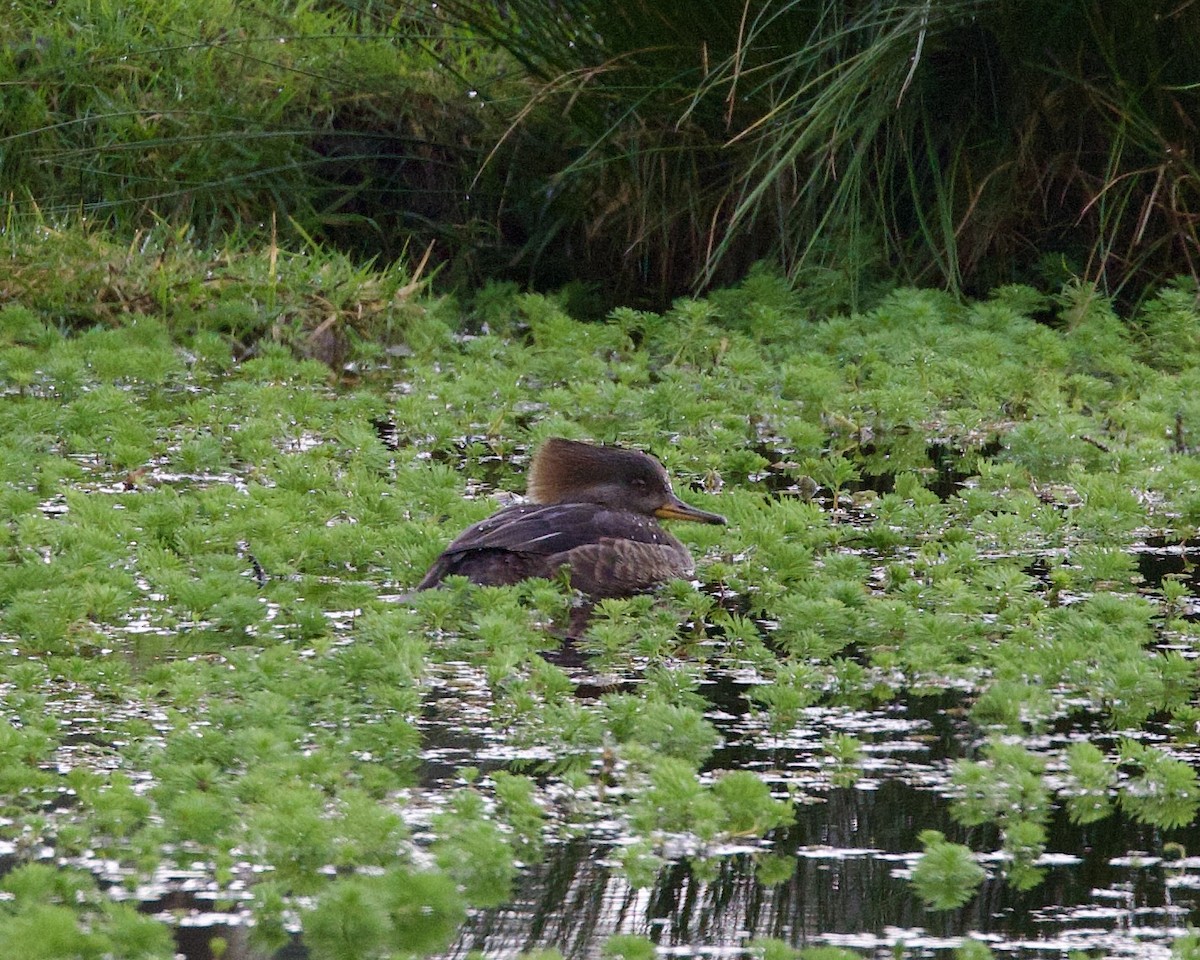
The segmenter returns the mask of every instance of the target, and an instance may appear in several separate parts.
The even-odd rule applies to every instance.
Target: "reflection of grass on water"
[[[68,259],[36,270],[53,237],[13,241],[11,276],[27,278],[20,302],[0,307],[0,499],[6,519],[0,582],[3,712],[0,734],[0,832],[16,863],[0,883],[0,955],[167,956],[164,927],[103,895],[87,864],[119,864],[100,878],[134,887],[166,863],[203,864],[220,885],[249,879],[256,939],[277,946],[298,921],[315,956],[370,956],[440,950],[468,907],[504,903],[519,863],[538,863],[548,836],[586,834],[602,821],[629,840],[628,877],[649,883],[663,857],[687,853],[702,876],[720,842],[744,838],[762,847],[762,884],[787,879],[761,838],[789,823],[799,790],[748,770],[707,770],[718,740],[702,685],[708,668],[738,668],[754,678],[741,702],[759,743],[782,744],[815,704],[867,707],[898,697],[965,689],[978,744],[952,768],[956,837],[926,835],[913,890],[935,907],[957,906],[983,876],[964,845],[972,825],[995,824],[1006,882],[1023,889],[1039,882],[1047,817],[1061,806],[1079,824],[1122,813],[1166,830],[1192,822],[1200,799],[1194,770],[1172,752],[1195,737],[1194,575],[1143,584],[1130,546],[1149,536],[1182,544],[1200,523],[1200,469],[1191,439],[1200,421],[1200,320],[1187,290],[1166,290],[1131,322],[1115,319],[1103,299],[1068,290],[1061,313],[1030,289],[1000,288],[987,303],[960,304],[931,291],[898,290],[863,316],[810,317],[803,296],[768,276],[659,316],[622,309],[600,324],[573,321],[552,298],[491,289],[473,305],[415,297],[399,271],[363,272],[321,252],[268,263],[252,251],[211,258],[175,245],[151,259],[75,235],[70,245],[121,279],[106,288]],[[686,499],[728,515],[728,528],[674,527],[697,556],[699,584],[672,583],[656,596],[601,603],[578,646],[593,669],[624,681],[586,699],[553,658],[573,600],[561,582],[482,590],[460,583],[397,601],[455,532],[494,509],[490,496],[463,497],[468,479],[519,492],[529,448],[557,433],[642,446],[662,457]],[[432,816],[416,802],[424,722],[434,719],[535,755],[484,775],[466,768]],[[828,729],[819,743],[825,787],[854,783],[869,754],[869,739]],[[1032,738],[1071,716],[1111,727],[1113,749]],[[353,366],[335,372],[311,358],[322,326]],[[86,752],[74,754],[79,704],[94,708]],[[455,689],[452,667],[479,678],[477,689]],[[40,863],[44,843],[74,869]],[[380,441],[377,420],[394,428],[394,450]],[[180,292],[161,296],[164,269]]]

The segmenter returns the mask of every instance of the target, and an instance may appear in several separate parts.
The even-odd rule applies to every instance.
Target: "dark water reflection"
[[[1169,879],[1200,879],[1200,862],[1178,861],[1175,866],[1129,860],[1130,850],[1153,851],[1163,846],[1158,832],[1117,817],[1087,828],[1073,826],[1061,815],[1051,825],[1049,851],[1069,854],[1060,865],[1048,866],[1044,883],[1024,894],[999,878],[995,863],[977,897],[962,910],[928,914],[908,889],[904,871],[917,844],[915,830],[934,826],[965,839],[948,817],[948,804],[931,792],[892,782],[875,789],[835,788],[824,803],[800,808],[796,825],[776,836],[775,852],[795,857],[795,872],[781,884],[766,887],[757,880],[754,854],[738,853],[720,858],[709,876],[701,877],[684,861],[665,867],[651,889],[633,890],[613,862],[611,846],[577,841],[553,849],[544,864],[526,874],[511,905],[472,917],[450,955],[459,958],[476,949],[489,958],[514,956],[524,950],[554,947],[570,958],[598,957],[606,937],[616,933],[640,933],[680,957],[739,953],[749,938],[775,937],[796,945],[838,944],[872,952],[903,943],[918,955],[947,955],[968,934],[984,940],[1008,957],[1065,956],[1068,949],[1097,950],[1112,956],[1167,956],[1166,942],[1200,920],[1196,886],[1172,886]],[[1194,849],[1200,834],[1193,828],[1171,838]]]
[[[1000,861],[983,858],[989,877],[968,905],[957,911],[927,913],[906,879],[921,848],[918,833],[933,828],[979,852],[1000,847],[995,826],[966,829],[951,818],[950,765],[975,751],[983,735],[967,721],[968,695],[952,689],[865,707],[825,706],[807,709],[801,722],[782,736],[771,736],[746,696],[754,681],[743,674],[714,670],[700,687],[722,739],[705,770],[751,769],[761,773],[779,795],[790,788],[798,798],[794,824],[771,835],[766,846],[754,841],[714,849],[699,863],[681,857],[668,861],[646,889],[634,889],[621,867],[621,831],[609,825],[592,836],[548,845],[543,860],[522,873],[509,904],[472,914],[444,958],[458,960],[476,951],[489,960],[514,958],[524,951],[553,948],[572,960],[600,958],[607,938],[618,933],[646,935],[672,958],[744,956],[750,939],[773,937],[797,946],[840,945],[874,958],[897,956],[948,959],[968,935],[986,941],[1000,958],[1066,958],[1074,950],[1093,956],[1168,960],[1172,940],[1200,921],[1200,858],[1185,853],[1200,850],[1200,827],[1164,833],[1116,814],[1092,826],[1075,826],[1058,807],[1049,823],[1043,883],[1023,894],[1004,879]],[[487,687],[464,663],[436,686],[421,724],[425,744],[420,794],[435,797],[457,779],[457,768],[466,763],[486,770],[511,766],[515,747],[485,722]],[[180,927],[178,945],[190,960],[216,960],[205,944],[218,932],[230,942],[225,960],[264,960],[245,944],[245,927],[195,931]],[[821,740],[833,732],[852,732],[863,744],[862,778],[852,785],[837,785]],[[1036,751],[1088,736],[1108,750],[1113,734],[1087,726],[1087,716],[1067,715],[1025,744]],[[791,862],[791,872],[775,885],[761,882],[759,871],[766,854]],[[274,960],[307,956],[300,937]],[[1162,860],[1164,849],[1174,849],[1175,860]]]
[[[750,847],[723,851],[698,866],[682,858],[663,867],[650,888],[633,889],[619,865],[620,849],[609,842],[579,840],[550,848],[544,863],[524,874],[511,904],[472,916],[448,956],[459,959],[474,950],[496,959],[539,948],[555,948],[569,958],[598,958],[608,937],[622,932],[647,936],[672,957],[741,956],[749,939],[773,937],[797,946],[842,945],[875,957],[893,955],[947,957],[969,936],[986,941],[1000,957],[1067,957],[1072,950],[1113,957],[1168,958],[1170,942],[1200,921],[1200,858],[1183,855],[1200,848],[1200,828],[1165,833],[1116,814],[1094,825],[1077,826],[1057,807],[1049,823],[1043,883],[1023,893],[1004,880],[1002,862],[984,860],[989,875],[975,898],[961,910],[931,913],[909,889],[907,876],[921,847],[917,834],[931,828],[976,850],[996,850],[1001,842],[994,826],[966,829],[952,819],[947,777],[950,761],[972,752],[980,734],[966,722],[959,693],[905,698],[867,710],[809,710],[806,730],[791,731],[784,742],[765,738],[747,709],[746,684],[718,675],[702,686],[724,740],[708,769],[756,769],[793,784],[806,783],[793,825],[772,835],[769,851]],[[821,773],[820,737],[841,726],[860,737],[867,752],[867,775],[853,786],[833,786]],[[781,882],[770,886],[758,880],[758,859],[766,852],[791,859],[795,870]],[[1088,735],[1075,717],[1063,719],[1043,737],[1046,744]],[[1161,859],[1168,842],[1177,858]]]

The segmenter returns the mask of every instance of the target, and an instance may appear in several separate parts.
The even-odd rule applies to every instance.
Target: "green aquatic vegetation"
[[[1042,584],[1014,564],[999,563],[986,567],[977,578],[978,585],[985,591],[985,609],[995,613],[999,625],[1007,630],[1015,630],[1027,623],[1036,620],[1047,607],[1048,602],[1042,591]]]
[[[183,361],[166,327],[159,321],[143,316],[117,328],[106,329],[97,327],[78,336],[74,342],[95,377],[100,380],[117,383],[135,383],[145,386],[157,386],[182,376],[184,369]]]
[[[973,897],[985,878],[985,871],[975,860],[969,848],[946,840],[943,834],[934,830],[924,830],[918,837],[924,849],[913,870],[910,882],[913,888],[930,910],[949,910],[961,907]]]
[[[1130,489],[1128,477],[1119,473],[1088,474],[1080,470],[1073,470],[1070,483],[1084,502],[1071,512],[1070,520],[1076,530],[1084,537],[1118,542],[1131,540],[1133,532],[1143,519],[1143,510],[1135,491]]]
[[[234,595],[224,597],[211,605],[204,611],[204,619],[209,620],[217,629],[234,634],[248,634],[263,621],[266,615],[265,603],[259,598],[247,595],[243,596]]]
[[[332,665],[349,683],[364,686],[376,685],[397,689],[407,687],[424,674],[429,647],[428,639],[420,632],[418,619],[411,611],[404,609],[367,610],[355,623],[358,642],[344,649]]]
[[[904,542],[904,537],[895,527],[877,521],[861,533],[860,541],[863,547],[877,554],[887,555],[895,552]]]
[[[979,620],[951,611],[928,612],[914,609],[906,621],[904,633],[897,646],[894,654],[897,664],[917,677],[969,675],[973,670],[980,652],[988,647],[990,640],[988,627]],[[920,603],[928,602],[930,591],[921,589],[920,584],[912,583],[913,593],[919,594]]]
[[[983,566],[978,550],[973,542],[951,538],[949,529],[940,542],[922,542],[912,560],[912,572],[933,585],[944,579],[960,580],[968,576],[972,577]]]
[[[1004,436],[1004,455],[1016,465],[1044,481],[1065,481],[1079,466],[1091,472],[1109,469],[1111,459],[1086,438],[1096,439],[1093,435],[1096,426],[1089,418],[1060,412],[1055,420],[1039,419],[1019,424]]]
[[[40,372],[38,368],[39,353],[30,347],[20,346],[7,346],[0,358],[0,383],[11,389],[15,389],[19,395],[23,395],[40,380]]]
[[[432,851],[439,868],[454,881],[465,900],[474,906],[485,907],[499,906],[510,898],[512,884],[517,872],[513,850],[507,836],[498,825],[485,817],[481,796],[469,788],[455,796],[449,810],[435,818],[433,825],[439,835],[432,845]]]
[[[504,822],[512,832],[514,851],[521,860],[528,862],[538,859],[543,848],[543,831],[546,826],[546,812],[537,801],[535,793],[535,783],[528,777],[499,770],[490,774],[499,810]]]
[[[991,683],[981,692],[971,709],[971,720],[982,728],[997,728],[1012,734],[1042,730],[1056,711],[1056,702],[1051,692],[1039,684],[1031,683],[1022,679],[999,679]]]
[[[953,781],[958,794],[951,812],[957,821],[970,827],[994,822],[1000,828],[1006,880],[1019,890],[1029,889],[1042,881],[1044,871],[1035,865],[1046,846],[1046,823],[1050,816],[1052,797],[1043,777],[1046,759],[1020,746],[993,739],[988,743],[984,761],[959,761],[954,764]]]
[[[838,456],[805,461],[802,466],[806,473],[811,476],[820,484],[828,489],[836,510],[842,489],[849,484],[860,479],[860,472],[853,461],[843,456]]]
[[[656,955],[656,948],[652,941],[642,936],[630,934],[616,934],[611,936],[606,940],[601,952],[601,956],[614,958],[614,960],[652,960]]]
[[[1176,373],[1193,365],[1200,346],[1200,317],[1197,310],[1194,289],[1188,289],[1184,282],[1173,286],[1166,286],[1144,304],[1136,318],[1142,334],[1139,344],[1145,361],[1157,369],[1170,373]]]
[[[397,953],[425,955],[446,947],[465,915],[464,903],[451,878],[439,872],[404,868],[392,868],[377,876],[352,876],[338,879],[327,885],[315,905],[302,915],[306,943],[317,960],[367,960],[392,956]]]
[[[806,709],[819,701],[823,695],[825,680],[823,673],[815,666],[804,663],[781,663],[772,682],[753,686],[749,693],[752,703],[760,705],[766,709],[769,730],[775,734],[783,734],[795,727]]]
[[[4,611],[3,625],[5,632],[19,638],[19,650],[28,655],[41,655],[71,651],[76,634],[85,633],[82,623],[86,618],[87,610],[84,598],[71,587],[64,585],[58,587],[20,591],[14,595]],[[45,572],[40,579],[45,580]]]
[[[999,551],[1010,552],[1029,550],[1034,545],[1043,542],[1044,529],[1030,518],[1014,512],[997,512],[977,515],[972,521],[970,529],[978,542]]]
[[[661,658],[673,650],[679,641],[678,631],[679,623],[672,613],[655,609],[654,599],[648,595],[624,599],[605,599],[596,605],[581,644],[582,648],[597,655],[599,665],[626,662],[631,655],[655,659]]]
[[[723,819],[723,810],[720,800],[698,779],[693,763],[674,757],[652,757],[647,754],[648,768],[645,774],[645,784],[635,784],[629,809],[632,825],[641,834],[677,833],[694,835],[703,841],[712,840],[720,831]]]
[[[717,609],[707,619],[714,629],[720,631],[727,655],[736,661],[767,667],[775,663],[775,658],[764,642],[762,632],[755,620],[736,614]]]
[[[848,657],[833,658],[830,664],[829,698],[832,703],[856,709],[865,709],[875,704],[890,699],[894,693],[886,683],[878,682],[869,670],[855,660]]]
[[[1125,738],[1119,746],[1120,762],[1135,771],[1119,789],[1119,801],[1122,808],[1138,820],[1165,829],[1180,827],[1193,822],[1200,807],[1200,783],[1195,770],[1186,762],[1173,758],[1159,748]]]
[[[1168,627],[1183,627],[1182,618],[1184,614],[1184,603],[1189,594],[1187,585],[1182,575],[1169,575],[1164,577],[1159,589],[1162,599],[1162,613]]]
[[[336,861],[338,824],[325,815],[325,799],[321,791],[306,785],[285,782],[256,802],[250,809],[249,821],[245,826],[246,836],[264,862],[274,863],[276,870],[276,881],[297,895],[313,894],[323,889],[326,883],[323,867]]]
[[[0,488],[0,508],[9,519],[9,524],[2,534],[5,538],[5,543],[11,545],[13,541],[12,519],[31,514],[39,507],[40,499],[35,491],[30,489],[21,489],[11,485]],[[24,473],[27,464],[22,463],[20,472]]]
[[[700,710],[693,707],[675,705],[628,695],[611,695],[604,698],[606,713],[606,725],[618,742],[640,744],[666,756],[686,760],[695,765],[702,763],[717,745],[717,733]]]
[[[894,490],[881,496],[874,507],[881,522],[901,527],[907,537],[924,536],[934,536],[942,532],[950,518],[950,506],[940,501],[937,495],[925,488],[915,473],[900,473],[895,476]]]
[[[1135,728],[1157,711],[1172,712],[1186,706],[1197,684],[1193,665],[1174,652],[1144,660],[1123,660],[1114,666],[1110,675],[1097,682],[1095,689],[1107,707],[1113,726],[1119,729]]]
[[[41,727],[34,725],[17,727],[7,723],[0,727],[0,786],[0,807],[8,817],[24,810],[37,810],[52,798],[57,788],[57,780],[45,767],[58,742],[57,724],[50,717]]]
[[[15,303],[9,303],[0,308],[0,341],[5,346],[17,344],[25,344],[46,349],[53,345],[61,336],[55,328],[45,323],[42,315],[26,306]]]
[[[1043,777],[1046,759],[1020,745],[991,739],[985,748],[983,761],[959,760],[953,765],[952,778],[958,795],[952,809],[953,817],[965,826],[976,826],[986,823],[999,823],[1003,829],[1010,823],[1029,822],[1043,824],[1050,814],[1051,798]]]
[[[734,543],[749,546],[768,546],[783,541],[806,547],[814,551],[834,544],[840,536],[829,515],[817,504],[793,498],[783,498],[768,500],[761,496],[735,490],[721,496],[721,508],[730,519],[732,528],[726,536],[737,537]]]
[[[720,742],[711,681],[728,670],[756,746],[788,751],[778,737],[813,725],[834,784],[848,783],[861,767],[863,741],[831,730],[815,703],[864,707],[959,687],[970,709],[953,711],[953,730],[1005,735],[954,769],[960,823],[996,826],[1008,884],[1034,884],[1048,815],[1060,804],[1077,823],[1097,823],[1115,808],[1160,826],[1184,822],[1194,789],[1169,744],[1114,759],[1081,742],[1064,751],[1027,739],[1064,718],[1126,731],[1134,744],[1149,721],[1171,717],[1170,736],[1185,740],[1197,684],[1191,660],[1164,647],[1192,644],[1185,578],[1139,596],[1137,556],[1125,546],[1149,529],[1179,543],[1200,519],[1200,476],[1189,453],[1172,453],[1175,409],[1189,411],[1194,382],[1122,363],[1107,320],[1088,341],[1012,315],[1006,301],[958,307],[937,296],[900,297],[874,314],[810,321],[796,304],[755,305],[742,293],[723,302],[684,301],[669,318],[630,311],[584,325],[555,298],[492,298],[488,331],[444,305],[413,321],[409,350],[364,349],[359,383],[333,386],[327,369],[263,343],[250,361],[225,336],[253,318],[192,315],[183,353],[157,323],[73,333],[15,318],[24,388],[0,414],[0,546],[0,630],[18,654],[4,664],[3,839],[37,835],[67,857],[90,849],[150,872],[158,860],[207,861],[221,878],[241,859],[270,878],[250,888],[261,936],[278,941],[295,912],[337,956],[336,904],[352,905],[377,956],[402,949],[386,904],[420,862],[454,894],[430,915],[503,900],[515,860],[536,866],[548,840],[618,822],[639,851],[625,858],[628,874],[653,887],[672,833],[701,843],[735,835],[767,838],[792,815],[757,772],[700,770]],[[698,581],[599,605],[576,647],[614,693],[579,692],[580,672],[555,662],[577,598],[557,580],[486,589],[453,580],[440,590],[406,594],[455,532],[496,510],[496,491],[522,491],[529,449],[555,433],[635,444],[660,453],[683,497],[728,515],[729,527],[671,526],[696,555]],[[453,808],[413,838],[403,826],[431,723],[436,729],[486,726],[489,744],[532,753],[456,790]],[[73,727],[61,722],[75,695],[117,705],[82,759],[60,768]],[[795,860],[760,859],[761,881],[792,876]],[[379,441],[376,419],[396,425],[396,450]],[[723,861],[706,855],[692,876],[709,877]],[[69,816],[45,805],[73,795]],[[392,316],[398,343],[410,318]]]
[[[748,771],[732,771],[722,775],[713,783],[712,794],[722,807],[721,831],[732,836],[760,836],[771,830],[789,825],[795,820],[789,804],[773,798],[768,787],[755,773]]]
[[[555,765],[567,771],[577,769],[581,763],[589,763],[606,739],[606,728],[602,719],[595,710],[572,699],[559,698],[530,703],[527,709],[519,714],[514,731],[516,743],[537,744],[554,743],[556,754],[561,754],[561,759]]]
[[[222,472],[230,466],[231,460],[222,439],[206,433],[200,433],[189,439],[183,439],[172,458],[172,465],[181,472],[194,474]]]
[[[827,660],[842,650],[857,638],[860,624],[855,612],[838,599],[831,597],[812,599],[798,595],[791,595],[779,601],[776,610],[780,625],[772,637],[790,657],[801,659]]]
[[[1044,869],[1036,866],[1036,862],[1045,850],[1047,838],[1046,828],[1043,824],[1025,819],[1019,819],[1006,825],[1002,833],[1002,848],[1007,857],[1005,868],[1006,879],[1016,889],[1022,891],[1031,889],[1041,883],[1044,878]]]
[[[770,938],[756,938],[745,945],[750,955],[758,960],[795,960],[799,957],[800,951],[781,940]]]
[[[864,751],[862,741],[850,734],[838,733],[823,738],[822,747],[826,754],[833,762],[832,782],[838,786],[852,786],[861,776],[861,765]]]
[[[1172,950],[1171,954],[1172,960],[1196,960],[1200,955],[1200,932],[1193,931],[1189,927],[1189,932],[1176,940],[1172,945]]]
[[[1186,703],[1196,683],[1192,670],[1173,653],[1159,654],[1146,649],[1154,639],[1153,606],[1140,598],[1100,592],[1084,603],[1037,612],[1030,629],[1021,627],[1008,633],[991,654],[999,677],[1015,682],[1035,682],[1048,688],[1064,686],[1102,704],[1113,725],[1136,725],[1158,710],[1174,710]]]
[[[980,595],[975,585],[957,577],[949,576],[938,576],[934,580],[926,594],[933,605],[951,615],[966,616],[973,619],[982,614],[985,608],[984,598]]]
[[[1068,766],[1069,782],[1066,788],[1068,813],[1072,821],[1081,824],[1096,822],[1110,815],[1113,804],[1113,798],[1118,779],[1117,768],[1098,747],[1087,741],[1078,741],[1068,748],[1066,757]]]
[[[757,938],[746,943],[747,949],[756,960],[861,960],[861,955],[851,950],[842,948],[825,946],[821,947],[794,948],[783,941],[771,938]]]
[[[994,960],[994,954],[990,947],[978,940],[968,938],[956,950],[954,956],[956,960]]]
[[[682,708],[694,710],[702,713],[709,707],[709,701],[699,692],[704,679],[703,667],[699,664],[686,663],[680,664],[651,664],[646,667],[644,675],[646,686],[645,698],[649,700],[660,701]]]
[[[755,857],[755,880],[767,888],[776,886],[785,883],[795,875],[796,865],[794,858],[784,855],[767,853]]]
[[[1070,553],[1072,581],[1076,586],[1095,588],[1111,587],[1115,585],[1126,586],[1132,583],[1137,569],[1136,558],[1127,551],[1105,546],[1089,544],[1083,544]]]
[[[114,902],[102,894],[93,878],[82,871],[59,870],[43,864],[22,864],[3,877],[0,887],[7,896],[0,905],[0,947],[6,955],[41,960],[70,956],[89,957],[119,956],[147,960],[172,957],[175,952],[170,930],[152,918],[139,913],[132,904]]]

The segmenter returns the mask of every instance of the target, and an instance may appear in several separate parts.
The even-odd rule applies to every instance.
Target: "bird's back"
[[[687,549],[653,518],[593,503],[560,503],[547,505],[527,504],[508,507],[467,529],[448,546],[418,585],[418,590],[436,586],[447,576],[460,575],[483,585],[509,585],[531,577],[554,578],[565,565],[569,568],[571,585],[593,598],[626,596],[645,591],[669,579],[692,575],[693,561]]]

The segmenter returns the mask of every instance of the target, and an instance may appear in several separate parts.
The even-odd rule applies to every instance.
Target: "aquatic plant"
[[[174,956],[174,944],[168,930],[152,918],[141,914],[131,904],[114,902],[103,895],[92,877],[83,871],[56,869],[44,864],[27,863],[12,869],[0,883],[6,897],[0,911],[0,947],[9,955],[49,960],[54,957],[116,955],[141,958],[167,958]]]
[[[1050,868],[1042,855],[1059,824],[1148,826],[1147,846],[1175,841],[1195,818],[1197,791],[1188,753],[1197,735],[1193,558],[1200,473],[1173,411],[1189,411],[1197,360],[1145,350],[1097,299],[1072,288],[1045,325],[1031,319],[1049,303],[1020,287],[971,305],[921,291],[897,292],[870,313],[818,317],[766,273],[710,299],[681,302],[670,317],[626,310],[600,323],[579,322],[560,299],[491,289],[477,305],[404,300],[356,329],[376,339],[341,382],[286,331],[245,355],[249,316],[198,317],[185,305],[133,297],[152,316],[94,312],[65,323],[49,304],[69,270],[24,307],[1,309],[0,404],[0,636],[9,652],[0,662],[0,834],[19,862],[68,877],[105,857],[128,887],[197,862],[223,895],[237,882],[261,943],[278,947],[300,923],[310,950],[392,952],[442,949],[463,916],[486,916],[563,847],[602,835],[621,847],[596,856],[648,891],[679,870],[702,892],[733,871],[785,898],[798,867],[794,834],[818,808],[835,831],[844,797],[893,787],[902,768],[929,777],[931,802],[890,843],[918,860],[910,895],[949,908],[976,888],[980,858],[998,862],[995,890],[1028,891]],[[619,441],[663,455],[684,498],[722,509],[730,526],[677,531],[697,559],[697,581],[595,606],[588,621],[559,579],[485,590],[453,577],[441,590],[409,592],[447,539],[521,487],[531,447],[555,434]],[[157,269],[200,298],[209,274],[265,277],[264,253],[163,248],[154,269],[88,235],[67,245],[121,264],[127,293],[155,288]],[[41,921],[86,953],[130,919],[89,888],[77,899],[0,902],[0,928],[23,937]],[[340,268],[332,254],[312,255],[339,286],[343,311],[397,278]],[[308,310],[297,288],[322,272],[298,261],[273,296],[279,311]],[[48,252],[49,239],[5,237],[17,274]],[[1186,339],[1188,305],[1168,297],[1148,320]],[[427,911],[438,932],[411,940],[409,920]],[[229,309],[234,296],[217,283],[212,309]],[[264,286],[240,291],[266,304]]]
[[[1120,745],[1120,760],[1137,771],[1120,789],[1120,805],[1138,819],[1165,828],[1192,823],[1200,806],[1200,787],[1195,770],[1187,763],[1169,756],[1160,749],[1127,739]]]
[[[985,871],[975,860],[968,847],[947,841],[939,831],[927,830],[918,836],[924,850],[912,872],[911,883],[918,894],[931,909],[946,910],[961,907],[973,896],[985,877]]]
[[[655,956],[656,952],[653,942],[646,938],[641,936],[626,934],[619,934],[608,938],[602,949],[602,955],[620,960],[650,960]]]

